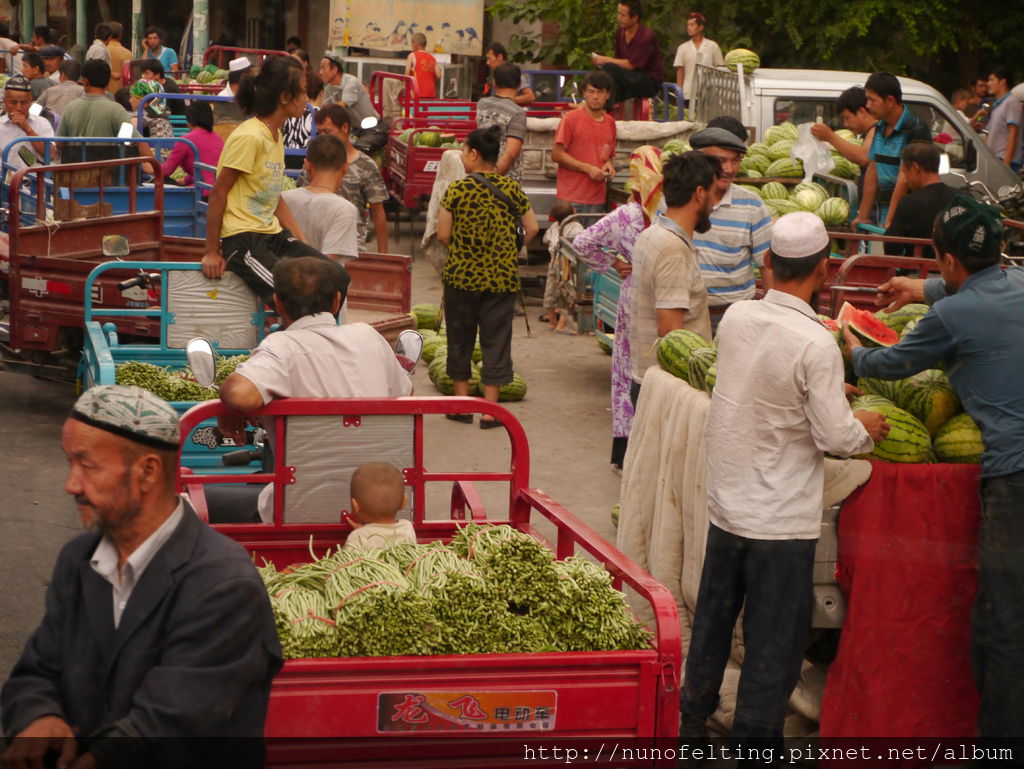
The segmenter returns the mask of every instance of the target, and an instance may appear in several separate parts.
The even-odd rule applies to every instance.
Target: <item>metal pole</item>
[[[35,5],[34,0],[22,0],[22,26],[21,37],[22,41],[28,41],[32,36],[35,24]]]
[[[194,65],[202,66],[205,52],[209,45],[208,0],[194,0],[193,9],[192,32],[193,36],[192,59]]]
[[[145,33],[145,20],[142,0],[132,0],[132,24],[131,49],[134,56],[142,57],[142,43]]]
[[[76,0],[75,7],[76,31],[76,43],[83,51],[87,50],[89,42],[88,36],[87,23],[86,0]]]

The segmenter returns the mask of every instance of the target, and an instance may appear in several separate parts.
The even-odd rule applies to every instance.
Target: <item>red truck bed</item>
[[[413,499],[413,519],[419,541],[448,540],[465,519],[512,525],[552,548],[558,559],[585,552],[607,568],[617,589],[627,586],[651,606],[656,620],[651,648],[633,651],[354,658],[288,661],[273,684],[266,732],[271,765],[306,765],[328,760],[335,766],[480,767],[522,766],[524,742],[584,740],[596,750],[599,743],[623,740],[634,746],[675,739],[679,727],[680,624],[671,593],[581,521],[538,489],[528,488],[529,454],[524,429],[506,409],[479,399],[433,397],[374,400],[279,400],[259,412],[277,423],[274,472],[250,476],[253,481],[275,480],[277,524],[222,525],[216,528],[244,545],[260,564],[265,559],[279,566],[310,560],[310,548],[320,553],[345,541],[349,525],[340,523],[287,524],[282,491],[302,475],[302,466],[284,456],[286,430],[311,416],[338,420],[339,439],[379,415],[409,415],[413,462],[402,469]],[[431,472],[424,458],[424,428],[439,421],[435,415],[470,412],[491,414],[503,422],[512,446],[509,472]],[[509,510],[487,517],[472,482],[499,481],[509,486]],[[425,519],[426,485],[453,484],[449,520]],[[224,411],[218,400],[191,408],[182,419],[182,441],[187,441],[194,427]],[[240,481],[237,475],[204,476],[181,472],[179,485],[201,501],[200,485]],[[555,525],[554,543],[546,541],[530,518],[535,514]],[[432,717],[424,722],[414,703],[433,704]],[[453,708],[476,705],[475,717],[459,718]],[[642,764],[623,761],[617,765],[661,765],[646,758]],[[516,726],[515,713],[528,714]]]

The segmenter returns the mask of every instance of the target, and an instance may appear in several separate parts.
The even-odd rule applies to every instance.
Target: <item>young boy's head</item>
[[[307,145],[307,154],[305,162],[307,172],[312,179],[318,173],[329,172],[340,172],[343,177],[347,167],[347,153],[344,143],[335,136],[324,134],[319,134]]]
[[[557,199],[553,204],[550,210],[550,216],[553,221],[560,223],[569,216],[576,212],[571,202],[565,200]]]
[[[398,512],[405,504],[405,486],[402,474],[391,464],[381,462],[364,464],[357,469],[352,477],[350,487],[352,518],[361,525],[371,523],[394,523]]]
[[[426,48],[427,42],[425,34],[421,33],[415,33],[411,39],[412,46],[414,50],[422,50]]]

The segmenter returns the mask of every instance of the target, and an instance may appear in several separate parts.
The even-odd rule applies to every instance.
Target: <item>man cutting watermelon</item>
[[[979,588],[973,609],[971,652],[973,672],[981,698],[978,727],[982,739],[1024,736],[1024,563],[1024,388],[1024,326],[1019,309],[1024,305],[1024,268],[1000,269],[1001,248],[1004,232],[998,210],[961,193],[953,198],[935,221],[933,236],[937,265],[943,277],[921,280],[897,277],[881,285],[877,303],[891,311],[912,302],[927,302],[932,308],[900,342],[891,348],[865,349],[848,327],[843,332],[856,375],[897,380],[924,370],[941,361],[966,412],[980,429],[983,443],[979,548]]]

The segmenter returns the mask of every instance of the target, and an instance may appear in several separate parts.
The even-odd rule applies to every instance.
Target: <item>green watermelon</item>
[[[677,329],[670,332],[659,340],[657,356],[659,363],[663,370],[685,381],[689,381],[689,361],[693,351],[710,346],[708,340],[695,332],[684,329]]]
[[[814,189],[805,188],[796,190],[791,197],[790,200],[795,203],[803,210],[814,213],[826,201],[826,195]]]
[[[502,386],[499,391],[499,402],[521,401],[525,397],[527,390],[527,384],[525,379],[517,373],[513,373],[513,381]]]
[[[851,403],[851,408],[853,411],[864,410],[868,410],[872,407],[887,407],[896,405],[891,400],[880,395],[870,394],[865,394],[855,398]]]
[[[447,351],[447,339],[438,335],[434,335],[424,341],[422,352],[422,357],[425,362],[429,364],[434,360],[440,350]]]
[[[908,320],[899,333],[901,340],[911,333],[918,324],[921,318],[913,318]]]
[[[849,203],[841,198],[835,197],[829,197],[821,204],[815,212],[823,221],[826,226],[833,227],[845,225],[849,221],[850,210]]]
[[[921,463],[928,462],[931,454],[931,438],[926,428],[915,416],[896,406],[888,405],[865,405],[861,409],[881,414],[890,425],[890,432],[884,440],[876,442],[871,452],[858,458],[876,458],[883,461],[901,463]]]
[[[613,341],[610,343],[601,336],[594,336],[597,342],[602,351],[609,355],[612,354],[612,347],[614,339],[614,334],[606,335]]]
[[[784,215],[788,213],[792,213],[803,210],[797,204],[789,200],[779,199],[766,200],[766,205],[778,216]]]
[[[705,377],[705,381],[704,390],[711,396],[717,380],[717,361],[708,368]]]
[[[786,157],[775,160],[769,165],[764,174],[765,177],[795,178],[803,176],[803,168],[802,161]]]
[[[674,155],[681,154],[691,151],[692,149],[688,143],[681,139],[671,139],[666,141],[662,148],[662,158],[663,162]]]
[[[868,311],[855,308],[849,302],[845,302],[841,308],[836,320],[842,328],[848,322],[852,331],[861,339],[865,346],[874,347],[891,347],[899,341],[899,335]]]
[[[760,154],[767,157],[768,155],[769,144],[762,142],[756,142],[749,145],[747,149],[747,156],[755,154]]]
[[[621,510],[621,502],[617,502],[612,508],[610,512],[611,519],[614,527],[617,528],[619,523],[620,516]]]
[[[427,370],[438,391],[445,395],[454,395],[454,384],[452,379],[448,375],[446,371],[446,358],[436,357]],[[471,367],[471,373],[468,382],[468,388],[470,394],[476,392],[479,386],[479,371]]]
[[[741,171],[746,169],[748,173],[751,171],[757,171],[761,176],[770,164],[771,160],[766,154],[757,153],[749,154],[748,154],[741,163],[740,167]]]
[[[850,180],[856,179],[859,175],[861,170],[859,166],[851,161],[840,156],[833,158],[834,162],[833,175]]]
[[[813,181],[802,182],[794,186],[790,196],[792,197],[797,193],[801,191],[808,190],[815,191],[821,196],[823,200],[829,197],[828,190],[822,185]]]
[[[853,131],[843,128],[835,131],[835,133],[838,137],[843,139],[847,141],[851,141],[857,138]]]
[[[419,146],[436,148],[441,146],[442,142],[442,135],[440,131],[434,130],[430,130],[420,132],[414,136],[414,143]]]
[[[789,159],[791,156],[791,151],[795,142],[790,139],[782,139],[775,142],[769,147],[768,156],[772,161],[783,159]]]
[[[768,182],[763,185],[761,189],[762,197],[766,200],[776,199],[781,200],[789,200],[789,194],[786,186],[780,182]]]
[[[755,179],[762,178],[763,175],[761,171],[753,168],[747,168],[744,175],[748,178]]]
[[[877,395],[885,398],[895,404],[899,402],[900,398],[899,393],[904,380],[887,380],[861,377],[856,380],[856,386],[866,394]]]
[[[410,128],[404,131],[396,138],[403,143],[409,144],[412,134],[415,129]]]
[[[778,142],[784,140],[796,141],[799,137],[799,133],[795,124],[787,121],[768,128],[765,133],[764,140],[766,144],[773,145]]]
[[[935,453],[940,462],[972,464],[980,464],[984,448],[980,429],[968,414],[963,413],[953,417],[937,431],[934,441],[934,447]]]
[[[961,410],[961,405],[945,373],[934,369],[928,369],[901,381],[897,396],[896,404],[921,420],[931,436],[935,436],[940,428],[944,424]]]
[[[688,382],[696,389],[701,390],[705,389],[706,378],[708,370],[717,361],[717,354],[715,349],[708,346],[692,351],[688,364]]]
[[[926,315],[929,309],[928,305],[917,303],[912,303],[904,306],[890,313],[883,310],[878,310],[875,314],[877,318],[894,331],[902,338],[904,329],[912,320],[915,321]]]
[[[416,320],[418,329],[428,329],[435,330],[440,326],[441,310],[439,306],[431,304],[418,304],[413,306],[411,314]]]
[[[748,49],[740,48],[736,48],[729,51],[724,57],[724,64],[733,72],[737,72],[737,65],[742,65],[745,74],[749,74],[756,70],[760,65],[760,58],[756,53]]]

